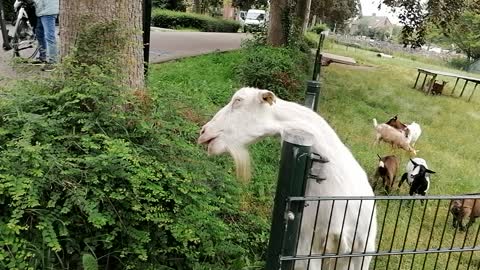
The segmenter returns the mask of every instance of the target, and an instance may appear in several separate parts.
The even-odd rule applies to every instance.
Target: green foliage
[[[328,26],[326,24],[321,23],[317,24],[313,26],[308,30],[317,34],[319,34],[324,31],[328,29]]]
[[[462,70],[467,70],[468,68],[472,63],[468,58],[462,57],[457,57],[448,60],[448,64],[450,67]]]
[[[476,59],[480,58],[480,14],[476,13],[472,11],[466,11],[452,24],[448,35],[453,43],[457,46],[466,54],[468,58]]]
[[[171,10],[185,12],[186,10],[186,4],[184,0],[153,0],[152,2],[152,6],[158,8]]]
[[[240,25],[238,22],[229,20],[218,19],[204,15],[197,14],[193,13],[178,12],[160,9],[155,9],[152,13],[152,25],[159,27],[170,28],[174,29],[179,28],[194,28],[204,32],[238,32]]]
[[[85,262],[84,253],[94,254],[100,268],[117,269],[239,269],[253,261],[264,252],[268,227],[266,219],[257,217],[246,208],[242,208],[243,190],[225,168],[229,163],[204,159],[206,153],[195,144],[199,124],[191,119],[197,114],[171,108],[182,104],[178,101],[163,99],[159,96],[127,91],[120,86],[114,61],[105,57],[95,63],[87,63],[75,57],[67,61],[57,74],[47,81],[22,82],[10,89],[4,89],[0,103],[0,218],[0,269],[79,269]],[[179,93],[170,93],[173,98],[178,98]]]
[[[322,22],[326,23],[330,29],[342,30],[348,25],[348,20],[355,17],[359,12],[359,8],[360,0],[322,0],[320,1],[312,1],[311,13],[317,15],[317,18]]]
[[[303,94],[306,75],[309,69],[309,63],[307,54],[294,47],[273,47],[252,43],[246,45],[245,53],[245,57],[243,61],[238,67],[239,76],[241,83],[247,86],[257,87],[263,89],[268,89],[273,91],[282,98],[287,99],[297,99]]]
[[[90,254],[86,254],[88,253],[82,255],[82,265],[84,270],[98,270],[98,264],[96,258]]]

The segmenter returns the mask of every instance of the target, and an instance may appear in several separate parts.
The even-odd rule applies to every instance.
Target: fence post
[[[150,40],[150,32],[151,20],[152,4],[152,0],[144,0],[143,3],[143,39],[144,61],[144,76],[148,75],[149,62]]]
[[[318,47],[317,47],[315,59],[314,68],[313,73],[312,80],[320,80],[320,75],[322,56],[321,51],[323,47],[323,45],[325,38],[325,34],[323,33],[321,33],[319,39]]]
[[[304,131],[291,129],[286,131],[283,135],[283,144],[281,154],[280,166],[277,186],[273,210],[269,244],[267,255],[266,270],[293,269],[294,262],[280,262],[280,255],[295,255],[302,214],[304,206],[304,202],[291,202],[287,209],[287,198],[294,196],[304,196],[309,166],[308,164],[311,153],[311,147],[313,143],[313,135]]]
[[[318,107],[318,102],[320,94],[320,89],[321,85],[320,81],[307,81],[307,89],[305,95],[305,106],[311,109],[316,112]]]

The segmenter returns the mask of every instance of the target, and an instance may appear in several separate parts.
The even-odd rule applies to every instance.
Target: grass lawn
[[[427,160],[429,167],[438,173],[432,176],[429,194],[446,195],[480,192],[480,182],[478,170],[480,147],[476,140],[480,130],[480,91],[471,102],[466,102],[465,93],[463,98],[428,96],[412,89],[416,74],[415,67],[449,70],[445,67],[399,57],[392,59],[377,58],[375,53],[328,43],[325,51],[353,57],[360,63],[375,67],[366,69],[333,64],[323,69],[322,97],[319,106],[319,112],[333,127],[369,175],[373,175],[377,162],[377,154],[384,155],[394,153],[401,158],[401,174],[409,157],[401,150],[392,151],[387,145],[373,146],[374,136],[372,117],[381,122],[398,113],[401,122],[408,123],[414,121],[420,124],[423,132],[417,142],[418,156]],[[206,159],[207,155],[201,146],[196,146],[194,136],[182,137],[182,131],[192,134],[229,100],[233,92],[241,86],[237,83],[235,68],[242,56],[241,51],[197,57],[154,66],[151,70],[149,85],[156,103],[172,111],[172,119],[183,119],[177,128],[179,137],[174,140],[178,148],[179,159]],[[417,202],[414,208],[409,231],[405,229],[410,219],[410,205],[394,202],[386,209],[386,204],[380,203],[378,209],[379,230],[377,242],[380,238],[381,223],[386,220],[382,235],[381,250],[402,249],[403,240],[407,239],[406,249],[414,248],[418,234],[419,243],[418,248],[425,248],[432,238],[430,247],[437,247],[443,233],[445,220],[449,218],[442,246],[460,247],[466,238],[466,246],[472,246],[479,222],[472,227],[467,235],[462,232],[454,233],[448,213],[448,202],[441,202],[435,224],[436,201],[423,205]],[[252,146],[252,155],[255,165],[252,182],[248,184],[239,184],[243,190],[242,208],[258,215],[261,221],[268,224],[279,159],[279,144],[277,139],[267,139]],[[457,269],[458,254],[452,254],[448,265],[448,255],[441,255],[435,264],[436,255],[429,255],[424,269]],[[415,263],[411,264],[413,256],[391,257],[389,267],[397,268],[401,260],[401,269],[419,269],[423,264],[425,255],[415,256]],[[232,162],[225,156],[213,159],[218,165],[204,170],[228,170],[234,175]],[[464,253],[458,269],[465,269],[471,253]],[[386,269],[387,258],[379,258],[376,269]],[[392,195],[405,195],[409,192],[406,184],[399,190],[395,190]],[[480,253],[474,255],[472,265],[479,264]],[[268,231],[261,231],[258,236],[268,239]],[[191,150],[184,154],[181,147],[187,147]],[[399,225],[399,229],[393,229],[396,221]],[[425,221],[420,222],[425,211]],[[257,254],[260,259],[264,254]],[[447,86],[453,87],[451,81]],[[400,216],[397,222],[397,212]]]

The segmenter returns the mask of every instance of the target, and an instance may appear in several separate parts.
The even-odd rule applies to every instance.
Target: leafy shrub
[[[240,27],[239,23],[235,21],[219,19],[203,15],[191,13],[178,12],[160,9],[155,9],[152,13],[152,23],[154,26],[174,29],[179,28],[191,28],[198,29],[205,32],[237,32]]]
[[[240,210],[241,193],[237,184],[225,170],[225,165],[201,158],[195,145],[198,127],[162,104],[155,108],[155,100],[142,93],[130,92],[119,85],[118,68],[104,56],[96,63],[87,64],[74,58],[65,62],[58,75],[47,81],[24,82],[3,91],[0,105],[0,269],[80,269],[83,263],[93,264],[92,258],[84,257],[85,253],[94,254],[100,269],[224,269],[241,268],[242,260],[253,254],[262,254],[266,239],[260,235],[269,226],[261,220]]]
[[[313,26],[308,30],[312,32],[313,32],[317,34],[319,34],[324,31],[328,29],[328,26],[326,24],[320,23],[321,24],[317,24]]]
[[[316,34],[312,32],[306,32],[304,36],[304,39],[307,44],[310,48],[317,48],[318,46],[319,39],[319,35]]]
[[[238,66],[239,76],[241,83],[248,86],[256,87],[273,91],[282,98],[287,99],[296,99],[303,94],[306,76],[305,76],[309,69],[309,63],[307,54],[296,48],[288,47],[275,48],[264,45],[259,45],[254,43],[246,44],[244,61]]]
[[[468,68],[472,63],[468,58],[464,57],[456,57],[448,60],[448,65],[451,67],[461,70],[467,70]]]

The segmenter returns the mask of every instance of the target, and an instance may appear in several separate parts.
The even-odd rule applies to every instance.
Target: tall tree
[[[450,23],[454,21],[468,8],[474,10],[478,13],[480,12],[480,1],[476,0],[428,0],[424,5],[422,0],[378,0],[379,4],[379,9],[383,5],[391,6],[395,10],[400,11],[399,19],[404,26],[402,32],[402,37],[404,45],[407,46],[417,47],[422,45],[426,42],[427,28],[427,23],[432,23],[445,30],[449,27]]]
[[[267,43],[273,46],[282,46],[287,44],[289,29],[290,26],[288,22],[289,16],[289,11],[288,0],[271,0],[270,7],[270,19],[268,32],[267,39]]]
[[[359,14],[360,6],[360,0],[312,0],[311,12],[316,15],[322,22],[326,24],[332,29],[342,29],[346,26],[346,22],[350,19],[354,17]]]
[[[95,23],[108,23],[115,22],[119,30],[121,30],[126,41],[123,46],[115,47],[119,51],[110,51],[119,55],[117,66],[122,67],[122,71],[125,85],[135,89],[144,89],[143,45],[142,32],[142,19],[143,9],[142,0],[105,0],[101,1],[93,0],[62,0],[60,9],[60,31],[61,47],[60,51],[62,58],[71,53],[73,48],[84,29]],[[115,45],[118,41],[114,37],[110,38],[104,36],[92,37],[91,42],[101,46],[105,44]]]
[[[306,32],[310,15],[311,4],[312,0],[297,0],[296,8],[295,13],[296,20],[295,21],[296,28],[302,33]]]
[[[452,24],[448,31],[447,36],[458,48],[466,54],[468,58],[473,60],[480,59],[480,14],[470,11],[466,11],[456,20]]]

